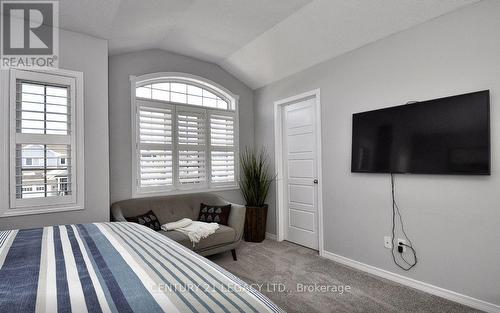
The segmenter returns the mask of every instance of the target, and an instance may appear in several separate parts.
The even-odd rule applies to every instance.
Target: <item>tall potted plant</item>
[[[240,189],[246,202],[246,213],[244,231],[244,237],[245,241],[254,242],[262,242],[265,238],[266,227],[268,206],[265,202],[269,192],[270,186],[276,176],[271,173],[269,167],[268,154],[264,148],[257,150],[247,148],[240,156],[241,172],[240,185]]]

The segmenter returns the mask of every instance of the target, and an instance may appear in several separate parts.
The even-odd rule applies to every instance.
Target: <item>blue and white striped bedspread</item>
[[[54,226],[36,229],[0,231],[0,312],[49,312],[145,312],[149,313],[162,312],[284,312],[267,298],[212,262],[194,253],[162,235],[140,225],[132,223],[96,223],[88,224]]]

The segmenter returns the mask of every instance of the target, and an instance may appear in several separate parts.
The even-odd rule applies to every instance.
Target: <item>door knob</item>
[[[316,184],[318,184],[318,179],[314,179],[313,183]]]

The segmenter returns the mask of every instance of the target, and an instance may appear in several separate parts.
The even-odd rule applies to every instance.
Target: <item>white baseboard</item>
[[[321,255],[326,258],[348,266],[404,285],[431,294],[477,309],[487,312],[494,313],[500,313],[500,305],[498,305],[481,300],[455,292],[423,282],[397,274],[357,261],[323,250]]]
[[[267,231],[265,235],[266,239],[277,241],[275,240],[277,240],[277,236],[274,234],[268,232]]]

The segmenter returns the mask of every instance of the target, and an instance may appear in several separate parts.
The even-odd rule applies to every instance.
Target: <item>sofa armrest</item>
[[[246,207],[242,205],[238,204],[231,203],[231,209],[228,221],[228,226],[234,229],[236,234],[235,242],[239,241],[242,239],[243,235],[244,225],[245,221]]]
[[[123,214],[120,206],[118,203],[114,203],[111,207],[111,217],[112,221],[121,222],[125,222],[127,221]]]

